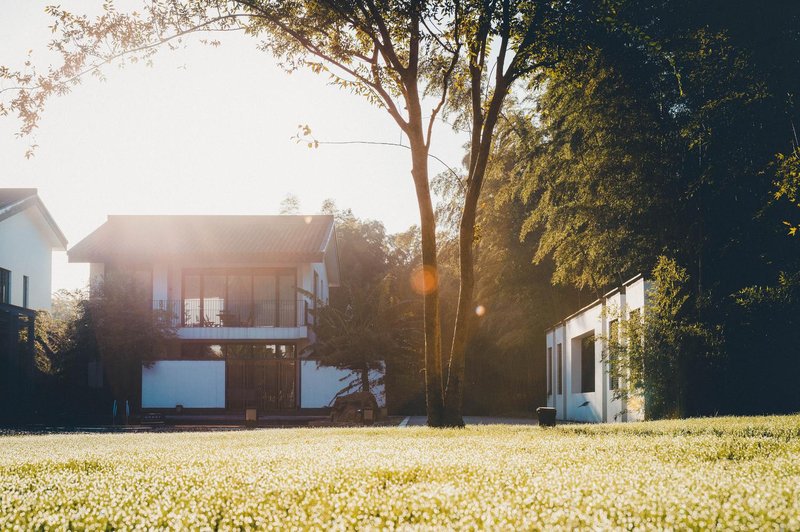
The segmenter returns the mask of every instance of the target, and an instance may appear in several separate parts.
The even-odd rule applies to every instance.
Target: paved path
[[[530,418],[518,418],[496,417],[474,416],[464,416],[464,420],[467,425],[507,424],[510,425],[538,425],[538,420]],[[422,426],[426,425],[426,416],[410,416],[408,420],[407,426]]]

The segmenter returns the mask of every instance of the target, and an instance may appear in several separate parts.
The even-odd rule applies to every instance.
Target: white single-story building
[[[170,355],[141,369],[141,406],[143,410],[191,409],[214,412],[240,412],[255,407],[260,414],[287,414],[328,407],[350,376],[350,372],[319,365],[308,348],[313,342],[313,308],[328,301],[330,289],[339,286],[339,262],[334,217],[327,215],[233,216],[109,216],[105,223],[68,251],[70,262],[89,262],[92,279],[116,271],[130,272],[152,295],[152,308],[169,314],[179,337]],[[372,390],[382,407],[384,396],[382,384]]]
[[[618,288],[566,318],[546,331],[546,357],[547,405],[556,408],[556,419],[583,422],[613,422],[644,420],[644,407],[642,398],[635,394],[616,394],[616,390],[623,384],[611,376],[618,372],[611,371],[604,356],[608,340],[619,327],[619,323],[638,313],[643,318],[650,284],[643,276],[637,275]]]

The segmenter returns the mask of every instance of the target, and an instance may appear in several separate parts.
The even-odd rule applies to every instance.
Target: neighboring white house
[[[66,239],[39,197],[35,188],[0,188],[0,304],[7,304],[22,308],[38,310],[51,310],[51,286],[52,250],[65,251],[67,244]]]
[[[632,396],[627,399],[615,397],[615,391],[620,384],[616,378],[612,379],[607,362],[603,356],[608,339],[613,336],[621,320],[626,320],[634,313],[644,316],[650,282],[638,275],[596,301],[564,319],[546,332],[547,405],[556,408],[557,419],[584,422],[613,422],[642,420],[644,416],[644,405],[640,396]]]
[[[128,271],[151,290],[153,308],[168,311],[179,337],[169,356],[142,370],[142,409],[185,408],[237,412],[255,406],[260,413],[286,413],[328,406],[350,373],[320,366],[307,352],[312,339],[311,320],[315,304],[328,302],[329,288],[338,286],[340,273],[334,220],[331,215],[207,216],[110,216],[104,224],[68,251],[70,262],[89,262],[92,279],[114,271]]]

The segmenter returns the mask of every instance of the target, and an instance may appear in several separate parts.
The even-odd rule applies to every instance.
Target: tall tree
[[[329,75],[336,85],[357,92],[387,112],[406,136],[411,150],[411,173],[419,207],[422,256],[420,283],[425,312],[425,375],[429,426],[460,426],[463,395],[464,357],[474,319],[474,241],[477,210],[496,126],[509,90],[519,78],[557,64],[565,36],[575,34],[585,7],[582,2],[565,1],[547,2],[500,0],[427,2],[423,0],[279,0],[159,0],[149,3],[141,13],[121,14],[107,1],[102,15],[93,20],[56,7],[47,8],[53,17],[55,37],[50,46],[63,55],[63,64],[45,72],[0,70],[0,75],[17,85],[15,95],[2,111],[16,113],[22,120],[22,133],[32,131],[49,96],[64,92],[82,76],[120,58],[149,59],[157,49],[190,33],[241,30],[261,39],[259,46],[281,57],[289,70],[304,67]],[[444,357],[438,278],[436,226],[430,186],[428,162],[434,122],[447,109],[458,111],[470,134],[465,192],[459,227],[460,292],[448,361]]]
[[[498,124],[496,137],[486,175],[484,189],[476,224],[475,251],[476,290],[475,295],[476,329],[466,354],[465,409],[478,413],[505,415],[531,411],[533,407],[544,404],[546,391],[545,358],[534,354],[542,352],[545,330],[576,308],[593,294],[584,294],[570,286],[552,285],[553,263],[549,258],[533,265],[530,258],[535,254],[539,233],[520,235],[522,226],[529,213],[529,206],[510,184],[524,180],[527,164],[535,164],[528,151],[530,136],[535,128],[536,115],[531,106],[511,99]],[[445,173],[436,178],[437,194],[445,200],[439,204],[438,216],[446,240],[441,258],[447,272],[458,271],[457,234],[464,188]]]

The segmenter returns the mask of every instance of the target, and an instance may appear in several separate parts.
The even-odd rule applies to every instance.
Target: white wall
[[[331,406],[336,394],[343,389],[349,380],[356,377],[353,372],[323,366],[317,367],[316,361],[304,359],[301,363],[301,408],[321,408]],[[373,388],[372,392],[375,396],[380,407],[385,406],[385,392],[383,384]],[[375,379],[381,376],[378,372],[373,371],[370,376]]]
[[[625,397],[615,397],[616,391],[611,388],[611,385],[608,364],[603,364],[604,368],[604,388],[606,395],[606,410],[604,414],[604,420],[611,422],[620,422],[627,421],[627,407]],[[610,339],[611,335],[611,323],[617,319],[619,324],[627,318],[627,291],[631,289],[626,287],[626,293],[617,292],[606,300],[606,329],[605,338]]]
[[[23,306],[23,276],[29,276],[29,291],[28,308],[40,310],[51,310],[51,290],[52,246],[49,228],[37,206],[32,206],[0,222],[0,268],[11,271],[11,280],[10,303],[19,306]]]
[[[182,361],[165,360],[154,362],[150,368],[142,367],[142,408],[173,408],[179,404],[187,408],[225,408],[225,361]]]
[[[566,401],[568,419],[585,422],[593,422],[602,421],[603,399],[602,383],[603,379],[603,369],[601,364],[602,352],[602,342],[598,339],[595,343],[595,383],[594,392],[580,392],[580,380],[581,338],[591,334],[598,336],[602,334],[602,305],[596,305],[566,321],[564,347],[566,351],[565,355],[567,396]]]

